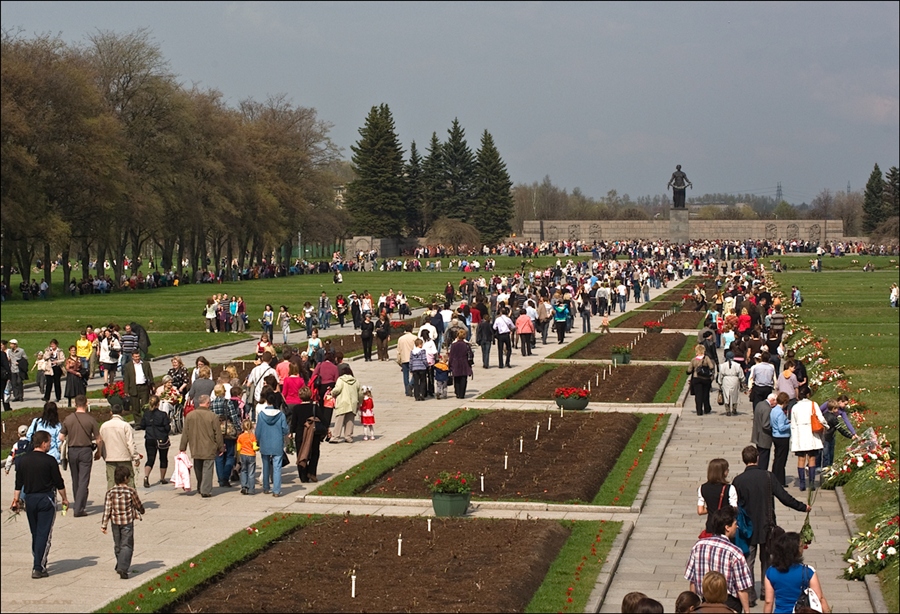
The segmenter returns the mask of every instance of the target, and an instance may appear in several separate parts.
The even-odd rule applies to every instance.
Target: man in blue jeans
[[[56,493],[59,492],[64,510],[68,507],[65,485],[55,458],[48,454],[51,445],[50,434],[46,431],[36,431],[32,438],[34,450],[21,458],[16,474],[14,498],[10,507],[15,513],[21,506],[22,500],[20,496],[24,489],[24,500],[29,527],[32,535],[33,568],[31,578],[36,579],[48,578],[47,564],[52,532],[56,514]]]

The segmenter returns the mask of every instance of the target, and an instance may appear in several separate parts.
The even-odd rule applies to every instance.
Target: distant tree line
[[[316,110],[295,106],[283,96],[272,96],[261,103],[249,98],[230,108],[218,91],[182,86],[170,72],[158,46],[141,30],[123,35],[98,31],[82,45],[67,45],[54,36],[26,37],[3,31],[0,85],[2,102],[0,176],[2,190],[0,259],[7,284],[14,264],[27,279],[35,258],[42,258],[48,279],[51,263],[60,253],[65,283],[69,282],[71,260],[80,261],[85,276],[93,259],[101,275],[104,260],[109,260],[119,277],[126,255],[135,263],[152,248],[161,267],[180,271],[185,258],[195,271],[206,267],[209,254],[214,269],[222,258],[244,267],[270,257],[302,232],[305,240],[329,242],[342,235],[350,220],[333,203],[339,150],[329,139],[330,125],[317,118]]]
[[[434,132],[423,158],[413,140],[406,160],[398,138],[393,117],[387,103],[372,107],[360,131],[360,140],[352,148],[352,164],[356,177],[347,187],[346,206],[352,217],[354,232],[381,237],[428,237],[435,242],[449,242],[452,237],[466,236],[488,244],[509,236],[513,205],[509,174],[490,133],[484,129],[478,150],[474,154],[466,141],[465,132],[457,119],[453,120],[445,143]]]

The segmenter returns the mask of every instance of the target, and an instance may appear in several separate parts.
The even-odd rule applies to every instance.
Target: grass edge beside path
[[[524,612],[583,612],[596,584],[597,578],[605,565],[611,548],[623,525],[621,521],[561,521],[561,525],[571,528],[571,533],[547,573]]]

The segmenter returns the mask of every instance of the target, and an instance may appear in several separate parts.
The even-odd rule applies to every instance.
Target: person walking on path
[[[73,513],[75,517],[82,517],[87,515],[85,510],[87,501],[90,477],[93,461],[100,459],[102,440],[98,423],[87,411],[87,398],[82,395],[75,398],[75,411],[67,416],[63,422],[58,440],[68,442],[68,457],[73,486]]]
[[[402,371],[404,391],[406,396],[412,396],[412,390],[410,384],[410,367],[409,365],[411,353],[415,346],[416,337],[411,331],[407,331],[398,339],[397,348],[397,362],[400,366]]]
[[[100,436],[103,442],[103,457],[106,463],[107,489],[112,489],[115,485],[115,468],[121,466],[131,469],[132,464],[138,465],[140,457],[136,450],[134,439],[134,428],[122,418],[122,405],[116,405],[110,406],[112,414],[111,419],[103,423],[100,427]],[[128,485],[134,487],[133,472]]]
[[[766,578],[770,554],[767,548],[767,540],[770,529],[777,525],[774,509],[774,498],[787,507],[802,512],[810,512],[810,506],[797,500],[787,493],[768,471],[758,465],[759,455],[757,446],[751,445],[742,449],[742,460],[746,466],[744,472],[734,478],[733,485],[737,489],[739,506],[749,515],[753,525],[753,532],[749,540],[750,552],[745,556],[754,585],[749,590],[750,607],[755,607],[758,596],[755,581],[754,567],[758,554],[760,566],[760,579]]]
[[[684,577],[690,584],[690,590],[703,597],[702,588],[703,579],[709,571],[716,571],[725,576],[728,588],[728,598],[725,603],[737,612],[749,610],[749,590],[752,586],[752,579],[749,568],[741,550],[730,541],[738,531],[737,511],[731,505],[726,505],[713,513],[711,520],[712,536],[700,539],[692,548],[685,572]]]
[[[7,353],[9,364],[9,383],[11,387],[11,401],[16,402],[22,401],[24,397],[24,380],[27,376],[28,368],[27,354],[23,349],[19,347],[17,339],[10,339]]]
[[[160,408],[160,398],[154,394],[149,400],[148,411],[143,415],[141,424],[145,434],[145,448],[147,455],[144,472],[143,488],[150,488],[149,476],[154,466],[158,453],[160,464],[160,484],[164,485],[169,483],[166,477],[168,465],[168,450],[171,444],[169,437],[171,425],[169,415]]]
[[[786,487],[786,464],[790,450],[791,438],[791,426],[787,408],[789,398],[786,393],[777,393],[775,406],[770,411],[770,421],[774,451],[771,471],[780,485]]]
[[[802,591],[806,586],[819,598],[822,612],[831,613],[831,608],[825,598],[816,570],[803,562],[803,552],[805,547],[798,533],[790,532],[780,536],[771,547],[771,564],[765,576],[765,599],[764,612],[786,613],[795,612],[794,606]]]
[[[690,377],[690,386],[691,392],[695,397],[695,408],[698,416],[711,413],[711,408],[709,396],[715,371],[715,364],[706,354],[706,348],[699,343],[695,348],[695,355],[686,371]]]
[[[186,416],[184,422],[184,428],[180,443],[180,451],[183,452],[190,448],[198,483],[198,490],[202,498],[208,498],[212,496],[212,489],[214,460],[219,454],[224,452],[224,445],[223,436],[218,417],[209,409],[210,399],[208,395],[200,395],[195,410]]]
[[[471,365],[472,361],[472,351],[465,339],[465,331],[460,331],[457,336],[457,340],[452,343],[450,347],[449,358],[449,366],[453,377],[455,394],[458,399],[465,398],[468,378],[472,376],[473,373]]]
[[[56,496],[58,491],[61,498],[64,511],[69,506],[63,479],[57,461],[47,454],[50,447],[50,434],[45,431],[37,431],[32,439],[34,450],[22,458],[15,479],[15,490],[10,508],[12,512],[17,513],[23,504],[21,497],[24,490],[24,505],[32,537],[32,550],[33,558],[32,579],[48,578],[47,565],[53,527],[56,515]]]
[[[719,367],[718,376],[718,382],[723,398],[727,416],[736,416],[738,403],[740,399],[740,395],[744,385],[744,375],[742,367],[734,361],[734,354],[730,351],[726,351],[725,356],[726,362]]]
[[[332,389],[335,405],[333,414],[334,418],[334,428],[331,443],[353,443],[353,435],[354,421],[362,400],[361,386],[347,363],[341,363],[338,368],[340,375]],[[418,344],[422,341],[417,339]]]
[[[801,491],[806,490],[807,476],[810,490],[815,490],[816,464],[816,453],[823,449],[822,436],[829,427],[817,404],[806,397],[807,390],[800,390],[800,400],[791,408],[790,425],[790,440],[791,450],[797,457],[799,485]]]
[[[275,406],[279,397],[276,392],[270,392],[266,399],[266,405],[259,414],[256,425],[255,434],[259,447],[262,463],[262,485],[264,494],[272,493],[273,497],[281,497],[282,462],[284,454],[284,437],[290,432],[284,413]]]
[[[215,463],[219,487],[230,488],[232,471],[235,465],[236,442],[241,430],[239,410],[236,403],[226,396],[225,386],[217,383],[214,388],[214,395],[210,402],[210,409],[218,418],[223,436],[224,453],[217,455],[215,459]]]
[[[776,406],[777,395],[771,392],[765,400],[759,402],[753,406],[753,417],[751,431],[751,443],[755,445],[758,451],[758,466],[764,470],[768,470],[773,441],[772,436],[771,417],[771,411]]]
[[[508,315],[509,311],[507,307],[504,306],[499,309],[499,313],[494,320],[493,327],[497,342],[499,362],[499,368],[511,368],[510,362],[511,354],[511,334],[515,329],[515,325]]]
[[[139,350],[132,350],[131,359],[123,368],[123,376],[125,391],[130,396],[130,407],[137,431],[144,427],[140,426],[143,408],[148,403],[153,385],[153,374],[150,364],[143,362]]]
[[[115,486],[106,492],[104,510],[101,521],[101,531],[106,535],[108,525],[112,523],[112,529],[116,562],[115,570],[119,575],[121,579],[127,579],[134,551],[134,519],[141,519],[145,510],[136,490],[128,485],[129,481],[133,481],[130,468],[124,467],[117,467],[115,471]]]

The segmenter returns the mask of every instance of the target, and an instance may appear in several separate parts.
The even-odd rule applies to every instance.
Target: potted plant
[[[474,476],[461,472],[451,473],[443,470],[436,476],[430,477],[426,476],[426,485],[432,493],[432,502],[435,515],[440,517],[453,516],[462,516],[466,513],[470,500]]]
[[[586,408],[590,400],[590,393],[587,389],[579,387],[560,387],[555,389],[554,395],[557,405],[563,409],[576,410],[582,410]]]
[[[631,347],[627,345],[613,345],[611,348],[611,357],[613,361],[619,364],[629,364],[631,360]]]
[[[651,333],[661,333],[664,327],[663,323],[660,321],[647,321],[643,323],[644,331]]]
[[[125,391],[124,384],[122,381],[117,381],[102,388],[102,394],[108,401],[110,405],[124,405],[127,395]]]

